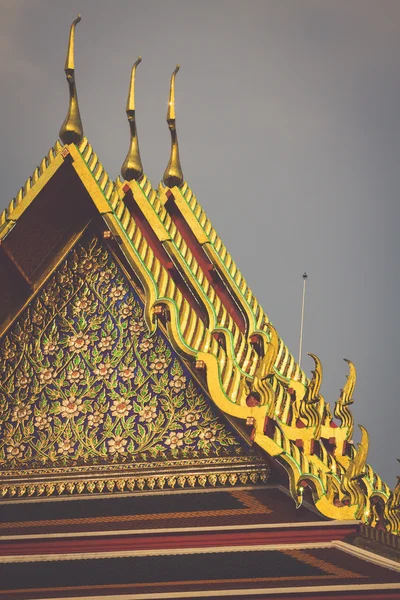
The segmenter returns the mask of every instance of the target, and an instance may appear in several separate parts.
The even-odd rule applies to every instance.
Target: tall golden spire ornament
[[[65,72],[69,88],[70,95],[68,113],[62,126],[59,133],[60,138],[64,144],[68,144],[73,143],[77,144],[83,139],[83,129],[79,109],[75,79],[74,47],[75,45],[75,27],[81,20],[81,15],[79,15],[73,22],[70,29],[69,43],[65,65]]]
[[[141,179],[143,175],[143,167],[140,155],[137,133],[135,115],[135,81],[136,69],[142,60],[140,55],[132,67],[130,85],[126,108],[126,112],[130,128],[130,146],[126,157],[121,169],[121,174],[126,181],[137,180]]]
[[[183,184],[184,179],[179,156],[179,151],[176,127],[175,102],[175,77],[181,66],[178,64],[171,76],[170,93],[167,114],[167,121],[169,129],[171,133],[171,152],[169,161],[163,177],[164,184],[169,187],[180,186]]]

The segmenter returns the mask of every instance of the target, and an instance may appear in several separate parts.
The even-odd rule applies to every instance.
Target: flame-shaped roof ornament
[[[143,175],[143,167],[140,155],[136,126],[135,115],[135,81],[136,69],[142,60],[140,55],[132,67],[130,85],[126,108],[126,112],[130,128],[130,146],[126,157],[121,169],[121,173],[124,179],[128,181],[141,179]]]
[[[184,180],[183,173],[181,166],[179,155],[179,151],[176,127],[175,102],[175,77],[181,66],[178,64],[171,76],[170,93],[167,114],[167,121],[171,134],[171,152],[169,161],[163,177],[164,184],[169,187],[181,186]]]
[[[69,43],[65,65],[65,72],[69,88],[70,98],[68,112],[64,122],[60,130],[59,135],[64,144],[79,143],[83,137],[83,129],[79,109],[75,80],[74,45],[75,47],[75,27],[81,20],[81,15],[79,15],[73,22],[70,29]]]

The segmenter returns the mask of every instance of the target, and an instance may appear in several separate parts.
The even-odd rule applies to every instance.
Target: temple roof
[[[170,161],[161,184],[156,190],[144,174],[123,169],[130,179],[111,181],[82,131],[77,102],[73,51],[74,31],[77,20],[72,27],[65,71],[70,91],[69,112],[60,133],[63,145],[58,141],[0,217],[0,275],[9,282],[0,310],[0,328],[4,353],[4,342],[23,313],[34,301],[89,229],[94,227],[121,262],[125,273],[143,300],[143,318],[150,337],[162,329],[174,350],[206,392],[214,406],[233,423],[240,422],[239,434],[261,452],[270,468],[287,475],[287,486],[299,507],[308,496],[322,515],[339,520],[358,519],[375,526],[385,527],[393,533],[399,533],[398,488],[393,493],[367,463],[368,433],[361,427],[362,439],[357,449],[353,442],[354,420],[349,409],[356,381],[355,367],[349,360],[349,375],[336,403],[333,416],[321,393],[322,365],[314,354],[315,368],[311,379],[302,371],[255,298],[181,173],[177,142],[174,103],[176,69],[171,80],[170,103],[167,118],[172,140]],[[127,108],[132,141],[126,163],[138,150],[133,98],[133,70]],[[4,495],[25,494],[28,484],[10,480],[2,487]],[[2,390],[12,404],[13,394]]]

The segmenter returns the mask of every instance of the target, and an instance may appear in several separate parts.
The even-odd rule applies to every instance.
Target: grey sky
[[[1,81],[0,146],[1,208],[5,207],[53,144],[66,113],[68,92],[63,70],[70,23],[80,11],[82,19],[76,30],[76,77],[84,131],[112,178],[117,175],[128,148],[128,128],[124,112],[131,65],[140,53],[144,59],[137,72],[137,120],[142,158],[146,172],[156,188],[168,161],[169,135],[165,119],[170,74],[178,61],[182,66],[176,82],[178,131],[184,175],[282,337],[297,356],[303,270],[308,272],[304,350],[316,353],[324,364],[324,399],[334,403],[344,383],[348,368],[341,358],[351,358],[359,371],[354,406],[355,421],[366,426],[371,436],[369,461],[392,486],[398,473],[400,411],[398,369],[400,283],[399,279],[400,99],[400,2],[396,0],[151,0],[135,1],[113,0],[0,0],[0,75]],[[306,356],[302,365],[309,371],[313,362]]]

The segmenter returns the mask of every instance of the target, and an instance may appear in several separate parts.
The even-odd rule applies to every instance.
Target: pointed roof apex
[[[70,95],[68,112],[59,133],[60,137],[64,144],[75,143],[79,143],[83,137],[83,128],[80,115],[76,88],[75,81],[75,64],[74,57],[75,35],[75,27],[81,20],[81,14],[71,24],[68,48],[65,65],[65,72],[69,88]]]
[[[175,102],[175,77],[181,66],[178,64],[172,74],[170,86],[170,93],[167,114],[167,121],[171,134],[171,150],[169,162],[165,171],[163,178],[164,184],[169,187],[180,186],[183,184],[184,178],[179,156],[179,151],[176,127]]]
[[[126,112],[130,128],[130,146],[126,157],[121,169],[121,173],[126,181],[142,179],[143,173],[143,167],[140,155],[136,126],[135,115],[135,81],[136,69],[142,60],[140,55],[132,67],[130,85],[126,108]]]

